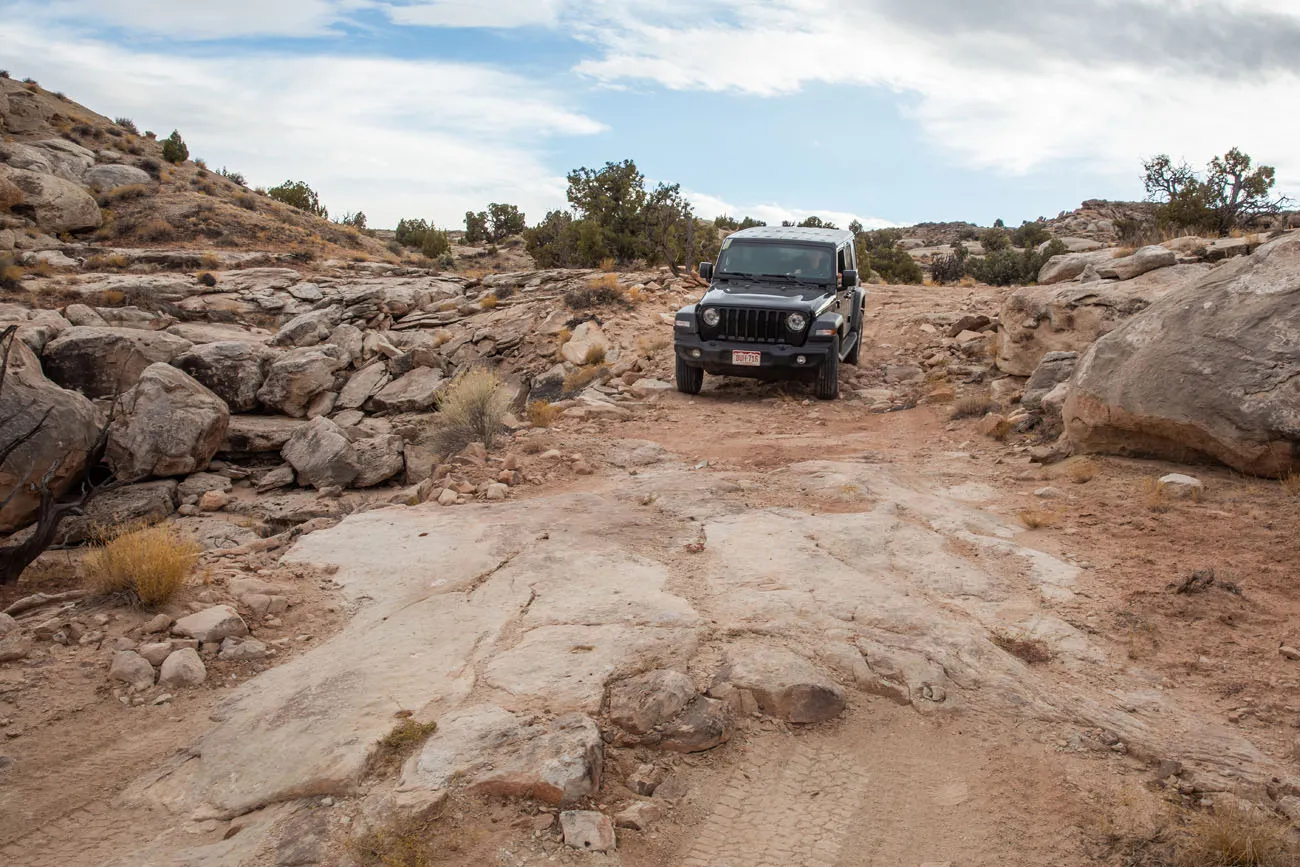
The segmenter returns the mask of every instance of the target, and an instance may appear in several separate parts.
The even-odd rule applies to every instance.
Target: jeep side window
[[[848,270],[851,267],[848,261],[849,254],[848,251],[848,246],[839,248],[838,253],[838,273],[842,275],[844,271]]]

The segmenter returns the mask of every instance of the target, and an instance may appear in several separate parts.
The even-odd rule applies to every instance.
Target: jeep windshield
[[[764,242],[728,242],[723,243],[716,274],[720,278],[735,278],[795,282],[809,281],[826,282],[835,280],[835,255],[830,247]]]

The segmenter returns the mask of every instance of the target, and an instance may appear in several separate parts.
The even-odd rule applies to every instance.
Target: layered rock
[[[322,346],[299,348],[285,353],[273,361],[268,370],[266,378],[257,395],[258,400],[266,407],[289,416],[301,418],[307,416],[309,407],[323,393],[333,391],[336,386],[336,373],[348,365],[351,357],[339,347],[327,344]]]
[[[1214,459],[1245,473],[1276,477],[1292,470],[1300,457],[1300,285],[1300,235],[1292,234],[1266,245],[1249,257],[1223,264],[1188,287],[1164,297],[1096,342],[1080,361],[1063,414],[1068,437],[1080,451],[1160,456],[1176,460]]]
[[[226,402],[232,412],[250,412],[258,407],[257,394],[264,382],[266,369],[269,364],[269,353],[258,345],[233,341],[224,341],[195,346],[174,359],[173,364],[185,372]]]
[[[67,388],[74,388],[93,398],[108,397],[125,392],[133,386],[146,368],[155,363],[168,363],[192,347],[190,342],[169,333],[130,328],[77,326],[66,330],[46,346],[43,357],[46,373],[51,379]]]
[[[95,199],[80,185],[56,176],[18,169],[0,163],[0,181],[11,184],[22,192],[22,208],[30,210],[38,225],[47,232],[58,233],[96,229],[102,224],[103,218]]]

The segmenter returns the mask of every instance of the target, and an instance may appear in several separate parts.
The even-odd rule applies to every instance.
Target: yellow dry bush
[[[636,347],[639,355],[646,358],[652,358],[658,353],[672,344],[672,339],[666,335],[657,334],[655,335],[642,335],[636,339]]]
[[[527,420],[535,427],[547,428],[554,424],[560,413],[559,409],[547,401],[543,400],[534,400],[527,405]]]
[[[1025,509],[1018,512],[1017,516],[1024,527],[1030,530],[1053,527],[1058,523],[1058,515],[1050,511],[1039,509]]]
[[[1291,842],[1289,825],[1258,807],[1216,807],[1214,812],[1194,816],[1188,826],[1186,835],[1179,841],[1177,864],[1183,867],[1289,867],[1297,863],[1297,849]]]
[[[480,442],[490,450],[499,436],[509,408],[509,397],[497,375],[492,371],[480,368],[473,368],[458,374],[443,393],[439,401],[434,437],[440,454],[448,455],[457,453],[473,442]]]
[[[608,369],[602,366],[588,366],[575,369],[566,376],[563,383],[564,394],[573,394],[588,386]]]
[[[605,272],[613,272],[618,264],[613,257],[607,257],[602,259],[599,265],[600,269]]]
[[[1092,480],[1097,474],[1099,468],[1095,461],[1085,458],[1073,459],[1066,464],[1064,473],[1067,478],[1077,484],[1083,484]]]
[[[488,294],[479,300],[479,304],[483,309],[488,310],[496,308],[500,304],[500,299],[494,294]]]
[[[584,359],[584,365],[598,365],[604,362],[606,358],[606,350],[602,345],[594,344],[589,347]]]
[[[164,604],[183,586],[194,567],[201,550],[198,544],[182,535],[172,524],[159,524],[152,526],[126,525],[103,533],[84,561],[87,577],[92,587],[101,594],[123,596],[133,604],[154,607]]]
[[[1300,496],[1300,472],[1292,471],[1281,479],[1280,483],[1287,496],[1294,497]]]

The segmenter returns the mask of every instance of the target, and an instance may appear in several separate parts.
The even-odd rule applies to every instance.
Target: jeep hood
[[[699,302],[701,306],[736,307],[754,307],[774,309],[806,310],[819,308],[834,296],[834,288],[826,285],[785,283],[779,284],[753,282],[730,281],[714,283]]]

